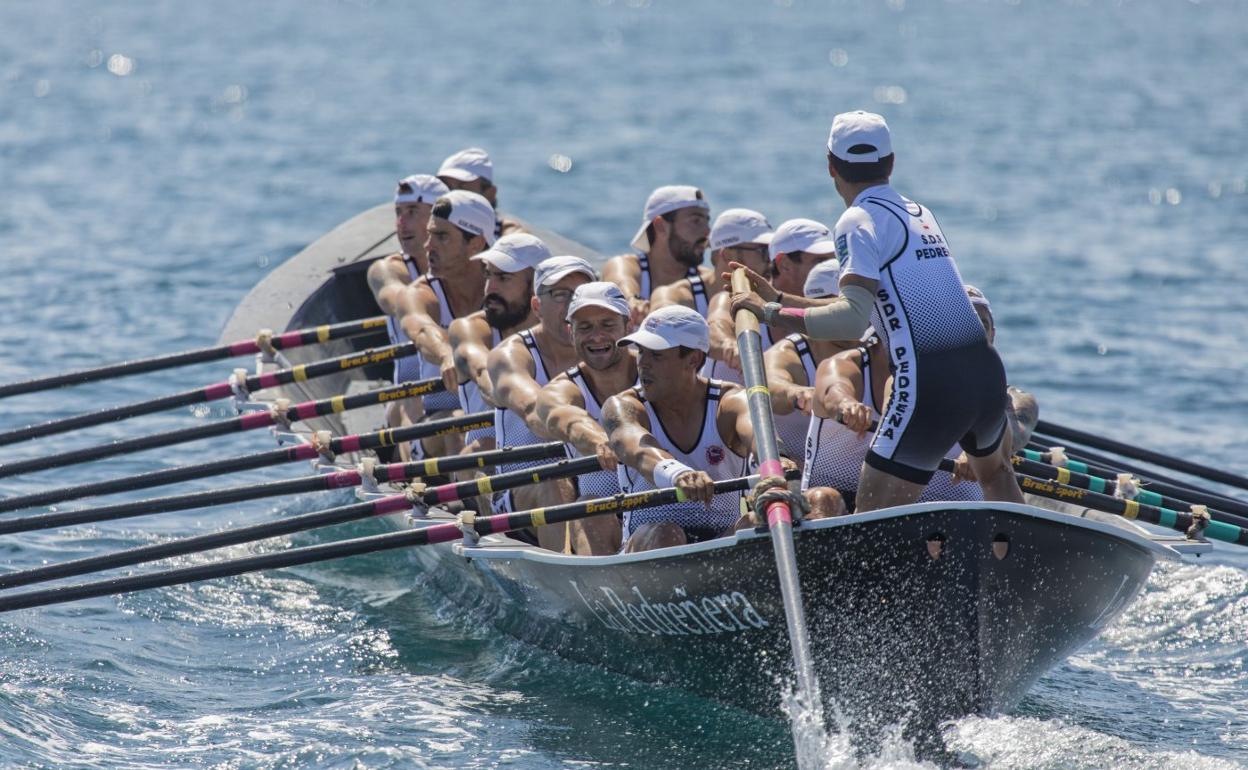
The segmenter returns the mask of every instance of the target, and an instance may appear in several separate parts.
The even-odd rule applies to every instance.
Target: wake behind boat
[[[978,502],[921,504],[804,523],[795,530],[796,552],[817,673],[824,694],[865,733],[901,721],[926,728],[961,714],[1005,712],[1015,706],[1035,681],[1114,621],[1140,591],[1156,562],[1208,550],[1207,544],[1153,535],[1127,522],[1064,504],[1016,505]],[[717,700],[776,715],[792,665],[785,650],[785,621],[776,573],[765,532],[745,531],[731,537],[641,553],[594,557],[561,555],[500,534],[411,550],[416,579],[477,613],[501,631],[566,657],[643,680],[680,687]],[[378,311],[363,277],[370,262],[385,252],[393,221],[386,205],[349,220],[277,269],[240,303],[221,338],[244,338],[258,328],[291,329],[372,316]],[[385,377],[385,371],[360,369],[336,377],[304,382],[280,392],[293,401],[367,389],[369,377]],[[369,429],[381,423],[379,409],[316,418],[308,426],[340,433]],[[422,528],[455,520],[442,508],[423,508],[388,518],[398,528]],[[537,229],[556,252],[594,256],[589,250]],[[344,340],[329,350],[338,353],[361,345]],[[293,350],[292,361],[322,355]]]

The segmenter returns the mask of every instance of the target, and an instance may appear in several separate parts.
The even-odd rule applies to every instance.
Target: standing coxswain
[[[916,501],[951,444],[960,443],[987,500],[1023,502],[1002,438],[1006,431],[1007,394],[1004,368],[976,316],[943,233],[930,210],[901,196],[889,185],[894,159],[888,127],[881,116],[859,111],[835,116],[828,141],[828,171],[847,208],[834,229],[837,251],[842,267],[841,298],[816,308],[781,308],[775,288],[757,276],[750,278],[755,290],[733,296],[733,307],[749,309],[770,325],[822,339],[858,339],[877,315],[876,330],[888,352],[895,375],[893,391],[864,461],[857,491],[857,509],[862,512]]]
[[[637,252],[613,257],[604,265],[603,280],[617,284],[629,299],[636,320],[647,312],[652,294],[658,287],[687,280],[696,285],[701,304],[699,313],[706,314],[706,287],[712,280],[710,270],[700,267],[709,234],[709,205],[698,187],[673,185],[656,188],[647,199],[641,225],[630,244]]]
[[[459,403],[468,414],[494,409],[493,390],[488,372],[488,357],[491,350],[512,334],[535,325],[539,320],[533,305],[533,275],[538,264],[552,256],[548,247],[538,237],[525,233],[512,233],[498,239],[490,249],[472,257],[472,261],[482,263],[485,282],[482,310],[454,320],[447,329],[459,386]],[[488,427],[468,431],[464,435],[466,453],[494,449],[494,428]]]
[[[507,337],[489,355],[487,365],[495,406],[495,445],[499,448],[523,446],[550,439],[537,413],[537,405],[542,388],[552,377],[576,362],[577,358],[565,319],[573,294],[578,286],[597,279],[592,266],[582,258],[571,256],[557,256],[542,261],[535,270],[532,306],[539,319],[537,325]],[[511,512],[530,509],[538,505],[544,484],[502,492],[495,501],[496,512]],[[547,549],[562,550],[564,528],[560,526],[542,527],[538,533],[538,543]],[[499,463],[499,472],[518,470],[538,463]]]
[[[543,387],[538,401],[537,416],[552,438],[566,442],[573,454],[580,456],[598,456],[603,469],[552,486],[559,494],[550,504],[613,496],[621,492],[616,470],[618,462],[602,424],[602,405],[609,397],[627,390],[637,382],[636,358],[629,350],[618,345],[619,340],[631,331],[630,310],[627,300],[616,285],[600,281],[583,284],[576,289],[567,316],[578,361]],[[614,514],[570,521],[568,534],[572,553],[580,555],[603,555],[618,552],[621,541],[621,524]]]
[[[486,199],[473,192],[452,190],[434,202],[426,247],[430,271],[405,289],[400,300],[401,329],[418,346],[419,358],[415,379],[442,378],[447,390],[423,398],[423,414],[428,417],[443,416],[459,406],[455,369],[447,329],[453,320],[481,306],[484,293],[484,275],[479,264],[469,260],[493,244],[494,211]],[[453,434],[412,443],[409,451],[417,456],[455,452],[462,439]]]

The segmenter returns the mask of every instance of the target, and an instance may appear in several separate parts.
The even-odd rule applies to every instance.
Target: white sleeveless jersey
[[[890,354],[899,382],[903,375],[921,376],[918,359],[925,354],[986,343],[986,336],[966,294],[961,277],[939,225],[930,211],[900,195],[888,184],[872,187],[860,193],[835,226],[837,253],[842,265],[842,276],[850,274],[879,281],[872,322]]]
[[[786,453],[800,462],[804,463],[804,450],[808,431],[812,418],[803,412],[795,410],[786,415],[774,415],[774,422],[777,434],[783,444]],[[808,386],[814,385],[818,364],[805,337],[799,334],[789,334],[777,344],[791,344],[797,353],[802,364]]]
[[[613,471],[601,470],[578,476],[575,480],[580,498],[595,498],[611,496],[621,493],[617,473]],[[582,366],[579,364],[566,370],[565,374],[580,390],[586,411],[592,419],[601,423],[601,407],[582,371]],[[569,456],[577,457],[582,456],[571,444],[566,444]]]
[[[452,308],[447,298],[441,279],[426,275],[427,283],[434,292],[439,301],[440,315],[438,322],[443,329],[449,327],[450,323],[458,317]],[[426,414],[459,408],[458,394],[454,392],[440,392],[423,397],[423,403]],[[416,379],[421,380],[441,377],[441,368],[426,361],[422,357],[418,357],[418,367]]]
[[[670,439],[652,406],[643,396],[638,386],[633,390],[645,406],[653,434],[658,445],[682,463],[696,470],[704,471],[715,481],[737,478],[746,474],[746,459],[738,455],[722,442],[716,422],[721,397],[727,383],[709,381],[703,406],[704,418],[698,440],[690,450],[681,449]],[[673,522],[682,527],[692,540],[703,540],[718,536],[733,526],[740,515],[740,493],[715,495],[711,508],[707,509],[702,503],[687,502],[624,512],[623,535],[625,542],[636,528],[646,523]],[[620,489],[626,493],[637,492],[656,488],[639,472],[622,464],[617,467]]]
[[[394,384],[416,380],[419,376],[419,354],[414,354],[395,360],[394,365]],[[393,316],[387,316],[387,332],[391,344],[403,344],[411,341],[399,324],[398,319]],[[413,283],[421,277],[414,260],[410,259],[408,255],[402,254],[402,258],[407,268]]]
[[[475,380],[470,380],[466,383],[461,383],[458,389],[459,401],[466,414],[471,414],[493,410],[494,406],[486,402],[478,385]],[[464,433],[464,440],[467,445],[480,438],[494,436],[494,428],[490,426],[471,430]],[[501,340],[501,336],[497,328],[490,327],[491,335],[490,349],[497,347]]]
[[[812,417],[809,421],[801,488],[830,487],[851,494],[856,492],[862,465],[872,438],[870,432],[860,438],[856,433],[832,418]],[[919,498],[918,502],[945,500],[982,500],[982,488],[975,482],[954,483],[951,474],[938,470]],[[881,410],[874,397],[872,365],[882,365],[873,361],[867,348],[862,346],[858,350],[862,363],[863,403],[868,406],[873,420],[880,420]],[[956,459],[962,451],[956,443],[946,454],[947,458]]]
[[[699,270],[695,267],[690,267],[686,274],[686,278],[690,283],[695,305],[695,310],[704,318],[709,308],[709,299],[706,287]],[[652,282],[648,257],[646,254],[637,254],[640,268],[640,299],[650,300],[655,287]]]
[[[520,447],[540,443],[544,441],[532,432],[522,416],[510,410],[495,407],[495,422],[494,427],[496,448],[511,447]],[[531,356],[535,366],[535,380],[539,386],[543,386],[549,382],[549,376],[531,331],[525,330],[517,333]],[[507,472],[545,463],[550,461],[530,461],[519,463],[500,463],[498,467],[499,472]]]

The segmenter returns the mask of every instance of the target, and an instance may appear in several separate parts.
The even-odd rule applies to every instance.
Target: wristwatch
[[[781,303],[772,301],[764,304],[762,312],[762,318],[764,322],[770,326],[774,325],[776,316],[780,311],[782,307]]]

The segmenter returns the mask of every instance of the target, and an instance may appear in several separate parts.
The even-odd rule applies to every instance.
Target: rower
[[[436,176],[451,190],[465,190],[477,193],[485,198],[497,212],[497,188],[493,180],[493,168],[491,158],[485,150],[470,146],[447,157],[438,169]],[[500,213],[496,213],[494,234],[496,238],[509,233],[523,231],[519,222]]]
[[[485,277],[483,309],[453,321],[447,329],[459,386],[459,403],[468,414],[494,409],[493,393],[487,366],[489,353],[501,340],[539,322],[533,306],[533,275],[538,264],[552,256],[548,247],[536,236],[525,233],[514,233],[500,237],[490,249],[472,257],[471,261],[482,263]],[[464,433],[465,451],[470,452],[494,449],[494,428],[486,427]]]
[[[423,397],[423,414],[430,417],[442,416],[459,407],[455,367],[446,327],[456,318],[481,305],[484,293],[484,276],[478,264],[470,261],[471,257],[486,250],[493,242],[494,211],[486,199],[472,191],[452,190],[434,202],[426,247],[430,271],[405,289],[400,302],[402,330],[417,344],[420,356],[416,379],[442,378],[447,391]],[[410,454],[424,457],[426,453],[443,454],[457,449],[462,438],[451,434],[411,443]]]
[[[767,245],[772,237],[772,228],[762,213],[748,209],[736,208],[721,212],[710,229],[709,240],[711,259],[710,280],[704,284],[700,277],[690,277],[656,288],[651,295],[650,309],[655,310],[671,304],[679,304],[696,310],[709,318],[716,299],[727,284],[720,278],[733,261],[741,261],[763,270],[768,264]],[[716,356],[715,333],[712,329],[712,359]],[[731,345],[735,355],[735,339]]]
[[[646,201],[642,223],[630,244],[637,252],[613,257],[604,266],[603,279],[620,287],[629,299],[635,318],[646,312],[654,290],[661,286],[687,280],[698,312],[705,314],[707,307],[706,287],[712,279],[710,271],[700,267],[709,232],[709,206],[700,190],[691,186],[672,185],[656,188]]]
[[[573,256],[557,256],[542,261],[535,270],[532,306],[540,321],[536,325],[505,338],[489,355],[487,366],[495,405],[495,443],[498,448],[526,446],[546,439],[546,431],[536,409],[541,389],[550,379],[550,373],[557,373],[573,365],[578,360],[568,329],[566,317],[573,293],[578,286],[598,278],[592,266],[582,258]],[[507,491],[494,500],[496,512],[512,512],[534,508],[538,503],[541,484]],[[539,528],[537,542],[543,547],[561,551],[563,544],[563,526]],[[541,463],[501,463],[498,472],[513,471]]]
[[[834,231],[842,271],[840,299],[812,309],[782,308],[776,290],[768,282],[751,279],[753,290],[733,296],[733,309],[748,309],[770,325],[822,339],[858,339],[877,314],[875,326],[896,373],[896,384],[863,465],[856,496],[859,512],[915,502],[951,444],[961,444],[988,500],[1024,502],[1005,447],[1007,393],[1004,368],[972,309],[950,250],[936,220],[928,209],[901,196],[889,184],[894,158],[887,124],[880,116],[860,111],[835,116],[828,141],[828,171],[847,206]]]
[[[427,270],[425,243],[433,202],[448,191],[447,187],[434,176],[417,174],[406,177],[398,182],[394,199],[396,236],[399,243],[399,251],[374,261],[367,271],[368,284],[379,307],[387,317],[387,331],[391,344],[405,343],[409,340],[398,325],[398,302],[404,288],[421,277]],[[417,356],[413,355],[394,360],[394,380],[395,384],[416,379]],[[388,405],[385,424],[396,427],[404,424],[401,401]]]
[[[858,344],[832,340],[810,340],[799,334],[789,334],[766,350],[763,357],[777,437],[781,445],[781,453],[795,460],[800,468],[804,463],[806,440],[811,417],[811,407],[817,368],[821,362]],[[810,300],[822,300],[839,295],[839,265],[835,259],[829,259],[815,265],[808,273],[802,294]]]
[[[537,406],[537,416],[552,438],[566,442],[574,456],[598,456],[604,470],[583,475],[555,487],[563,494],[553,504],[612,496],[621,493],[616,468],[619,462],[610,447],[608,435],[601,425],[601,405],[608,398],[633,386],[638,381],[635,355],[617,344],[631,330],[629,305],[621,290],[612,283],[593,282],[580,285],[574,293],[567,316],[578,361],[543,387]],[[620,522],[614,514],[570,521],[568,531],[572,553],[580,555],[604,555],[618,552],[620,545]]]

